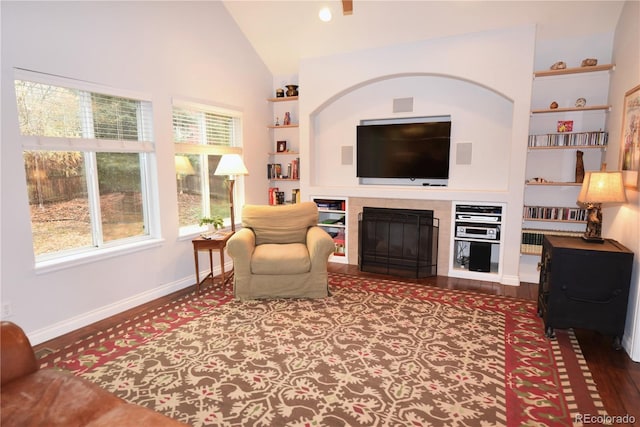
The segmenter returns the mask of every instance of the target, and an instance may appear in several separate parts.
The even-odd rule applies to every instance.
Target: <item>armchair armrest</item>
[[[312,226],[307,231],[307,237],[306,242],[311,261],[311,267],[312,271],[322,270],[326,271],[329,255],[335,251],[335,243],[329,234],[319,226]]]
[[[227,242],[227,252],[234,262],[234,275],[250,275],[251,273],[250,267],[251,263],[251,257],[255,248],[255,234],[250,228],[244,228],[237,231]]]
[[[1,384],[3,385],[13,380],[35,372],[39,369],[34,352],[28,338],[22,329],[12,322],[4,321],[1,323],[0,338],[0,368]]]

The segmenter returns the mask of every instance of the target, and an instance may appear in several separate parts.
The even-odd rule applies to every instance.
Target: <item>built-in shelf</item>
[[[582,184],[583,183],[569,182],[527,182],[526,185],[533,186],[581,186]]]
[[[267,101],[272,102],[279,102],[296,101],[298,100],[298,96],[289,96],[287,97],[283,97],[267,98]]]
[[[300,126],[297,124],[292,124],[288,125],[272,125],[266,126],[271,129],[290,128],[297,128]]]
[[[534,72],[534,77],[545,77],[558,75],[575,74],[593,72],[603,71],[607,71],[611,70],[615,68],[615,64],[604,64],[600,65],[583,67],[577,67],[567,68],[559,70],[543,70]]]
[[[575,146],[529,146],[527,150],[559,150],[557,149],[564,150],[577,149],[581,150],[586,149],[606,149],[608,145],[577,145]]]
[[[596,106],[572,107],[561,108],[549,109],[542,109],[532,110],[530,114],[536,114],[557,113],[567,112],[588,111],[599,111],[597,110],[609,111],[612,107],[608,105],[594,105]]]
[[[330,258],[331,262],[348,263],[347,238],[348,233],[347,206],[347,198],[336,198],[314,197],[311,199],[318,205],[318,226],[325,230],[331,236],[334,241],[335,247],[334,251]]]
[[[284,151],[282,152],[271,152],[267,154],[271,156],[280,155],[299,155],[299,152],[295,151]]]

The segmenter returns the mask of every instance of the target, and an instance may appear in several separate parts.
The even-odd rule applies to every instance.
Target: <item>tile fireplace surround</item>
[[[358,231],[358,216],[362,211],[364,207],[373,207],[403,209],[433,210],[435,218],[439,219],[438,253],[437,266],[437,275],[444,276],[448,275],[449,266],[451,231],[451,217],[452,201],[396,199],[368,198],[349,197],[347,205],[348,213],[348,263],[354,265],[358,265],[358,244],[359,240]]]

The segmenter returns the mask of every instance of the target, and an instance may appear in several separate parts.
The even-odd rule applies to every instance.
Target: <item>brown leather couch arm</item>
[[[39,369],[36,358],[28,338],[22,329],[12,322],[2,321],[0,332],[0,364],[1,386],[13,380],[35,372]]]

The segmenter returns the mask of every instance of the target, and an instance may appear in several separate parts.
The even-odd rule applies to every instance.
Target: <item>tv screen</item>
[[[449,175],[450,141],[451,121],[438,121],[436,122],[388,124],[358,125],[357,130],[357,176],[361,178],[397,178],[420,179],[447,179]]]

